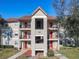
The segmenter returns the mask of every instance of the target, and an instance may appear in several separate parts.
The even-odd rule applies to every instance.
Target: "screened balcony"
[[[20,39],[25,40],[30,40],[31,38],[31,32],[29,31],[20,31]]]
[[[58,30],[58,25],[56,23],[50,22],[48,24],[48,29],[51,30]]]
[[[31,30],[31,23],[29,22],[20,22],[20,30]]]

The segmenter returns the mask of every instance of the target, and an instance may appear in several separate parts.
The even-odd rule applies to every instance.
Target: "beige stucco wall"
[[[32,56],[35,56],[35,51],[38,50],[43,50],[44,52],[44,56],[48,55],[47,54],[47,18],[45,14],[40,10],[32,17],[31,26],[31,40],[32,52]],[[35,29],[35,18],[43,18],[44,22],[44,29],[38,30]],[[35,41],[35,36],[38,36],[36,35],[41,36],[41,34],[44,38],[44,42],[40,44],[36,44]]]

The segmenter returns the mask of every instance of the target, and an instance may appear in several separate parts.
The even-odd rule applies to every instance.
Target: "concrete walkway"
[[[44,56],[42,55],[44,54],[40,53],[35,56],[28,57],[28,59],[39,59],[39,58]]]
[[[28,57],[28,59],[38,59],[38,57],[34,56],[35,57],[31,56],[33,57]]]
[[[24,49],[26,50],[22,50],[14,55],[8,58],[9,59],[15,59],[23,54],[29,50],[30,49]]]
[[[69,59],[67,57],[62,54],[61,54],[56,51],[54,53],[56,54],[54,55],[60,58],[58,59]]]

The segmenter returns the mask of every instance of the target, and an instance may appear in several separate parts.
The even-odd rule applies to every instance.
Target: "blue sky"
[[[35,9],[39,7],[39,6],[43,8],[48,15],[52,16],[56,16],[55,10],[52,5],[53,0],[0,0],[0,14],[1,14],[3,18],[7,19],[8,18],[16,18],[28,15],[31,15]]]

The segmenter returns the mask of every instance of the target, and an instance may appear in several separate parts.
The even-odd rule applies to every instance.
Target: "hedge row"
[[[55,56],[54,55],[54,51],[52,50],[48,50],[47,55],[49,57]]]
[[[12,45],[0,45],[0,48],[14,48],[14,46]]]

